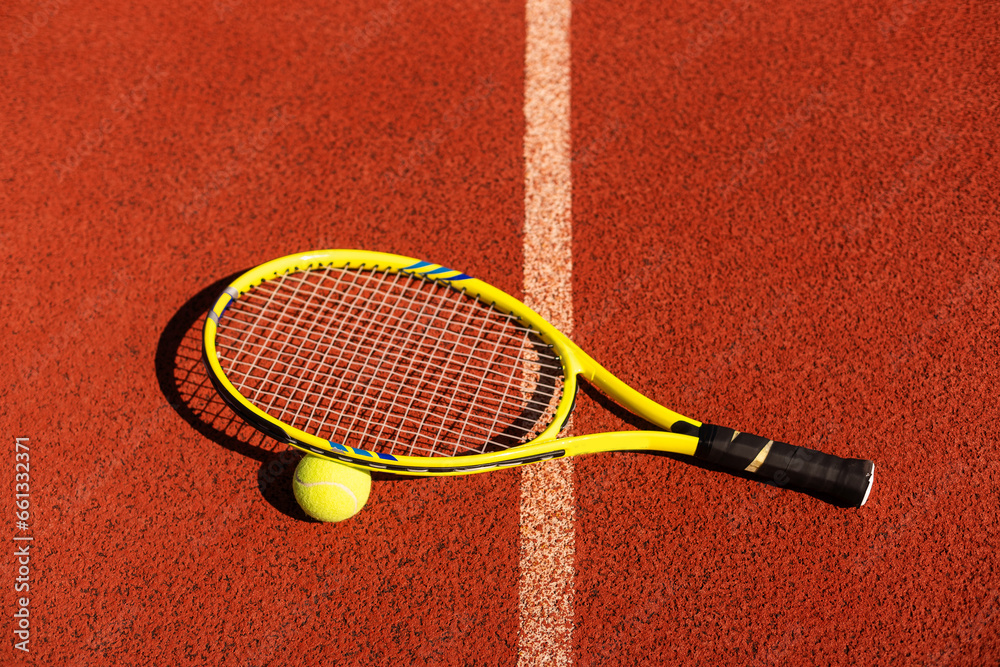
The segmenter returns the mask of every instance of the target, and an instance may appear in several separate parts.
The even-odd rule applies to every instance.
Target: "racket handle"
[[[860,507],[866,502],[873,482],[874,463],[868,460],[843,458],[711,424],[702,424],[698,433],[699,441],[694,457],[733,470],[749,472],[783,487],[790,487],[825,495],[837,502],[852,507]]]

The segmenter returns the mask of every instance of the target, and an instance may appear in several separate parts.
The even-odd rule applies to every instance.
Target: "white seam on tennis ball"
[[[355,514],[358,510],[358,499],[352,490],[341,483],[321,481],[315,482],[303,482],[301,479],[296,472],[295,480],[301,487],[309,487],[325,485],[329,485],[338,487],[348,494],[353,501]]]

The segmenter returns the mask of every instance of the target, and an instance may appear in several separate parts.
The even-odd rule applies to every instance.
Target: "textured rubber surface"
[[[516,2],[343,1],[90,3],[13,0],[0,14],[0,240],[8,284],[0,296],[0,433],[5,443],[1,528],[10,550],[0,578],[8,621],[0,663],[15,665],[511,665],[518,647],[519,474],[514,470],[455,479],[375,480],[366,509],[335,527],[306,521],[291,493],[295,457],[233,420],[200,369],[200,317],[228,278],[268,258],[315,247],[364,247],[442,261],[522,296],[524,4]],[[988,665],[1000,663],[998,385],[1000,381],[1000,210],[996,119],[1000,9],[996,3],[700,0],[660,2],[580,0],[573,9],[573,339],[630,384],[682,413],[843,456],[876,459],[879,479],[864,509],[838,509],[804,494],[663,457],[611,454],[576,460],[574,663],[580,665]],[[14,649],[15,535],[30,536],[30,654]],[[17,529],[14,508],[15,436],[30,438],[29,530]],[[627,426],[583,391],[573,421],[586,432]]]

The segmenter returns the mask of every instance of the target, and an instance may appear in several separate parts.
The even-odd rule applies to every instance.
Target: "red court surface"
[[[377,477],[365,511],[341,525],[310,522],[293,500],[290,479],[298,455],[242,426],[214,394],[201,365],[199,335],[207,306],[235,273],[278,256],[315,248],[363,248],[403,254],[454,267],[521,297],[524,283],[525,6],[523,2],[348,1],[83,3],[66,0],[11,0],[0,14],[0,236],[9,282],[0,299],[0,410],[3,565],[0,663],[14,665],[517,665],[544,663],[522,645],[520,470],[436,479]],[[851,509],[671,456],[618,453],[578,458],[573,473],[573,599],[570,642],[558,665],[1000,665],[998,382],[1000,378],[1000,185],[998,157],[1000,6],[989,2],[676,0],[659,2],[580,0],[571,6],[573,339],[627,383],[682,414],[877,464],[874,490],[865,508]],[[580,392],[573,429],[581,433],[642,427],[593,390]]]

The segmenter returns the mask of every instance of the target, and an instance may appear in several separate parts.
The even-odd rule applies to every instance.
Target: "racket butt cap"
[[[867,487],[865,490],[862,500],[858,506],[864,506],[870,495],[874,479],[874,462],[870,461],[864,461],[868,464],[867,473]]]
[[[824,468],[808,471],[803,471],[805,484],[796,484],[794,474],[791,486],[800,487],[807,491],[815,491],[829,495],[835,503],[850,507],[863,507],[871,494],[874,478],[874,463],[869,460],[851,458],[845,459],[830,455],[820,454],[823,458],[815,464]]]

